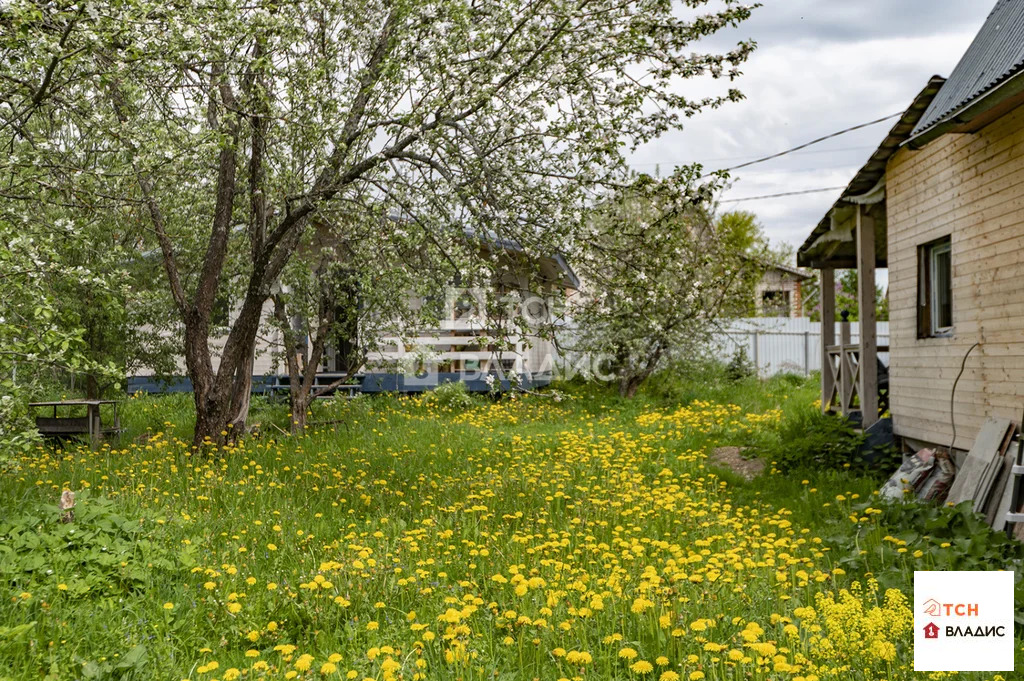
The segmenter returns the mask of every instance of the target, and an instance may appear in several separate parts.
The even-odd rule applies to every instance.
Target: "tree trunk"
[[[232,390],[231,417],[229,436],[235,438],[245,434],[247,429],[246,424],[250,408],[252,391],[252,378],[254,363],[254,349],[240,365],[236,371]]]
[[[658,365],[664,353],[664,348],[659,344],[653,350],[643,366],[632,373],[624,374],[620,375],[619,388],[620,397],[633,398],[641,385],[651,376]]]
[[[304,391],[297,387],[297,381],[292,381],[291,390],[291,405],[290,428],[292,435],[303,435],[307,426],[307,415],[312,396],[308,390]]]
[[[310,388],[312,381],[307,385],[305,374],[309,373],[309,364],[304,344],[300,344],[297,331],[291,326],[286,303],[282,296],[275,295],[273,299],[274,305],[274,312],[283,336],[285,348],[284,356],[289,377],[289,400],[291,412],[289,419],[290,432],[294,435],[303,433],[307,422],[306,414],[311,398]],[[312,376],[315,378],[315,368]]]
[[[218,370],[214,371],[209,344],[209,331],[207,318],[193,308],[185,327],[185,362],[188,375],[192,382],[196,414],[196,421],[193,446],[198,449],[214,446],[222,446],[227,442],[232,413],[236,368],[244,364],[226,351],[222,353]],[[254,342],[249,348],[254,348]]]
[[[100,387],[98,379],[96,375],[90,372],[86,377],[85,383],[86,399],[95,400],[100,398]]]
[[[192,374],[194,399],[196,408],[196,422],[193,446],[198,449],[204,449],[213,446],[219,446],[226,443],[229,419],[229,395],[220,395],[216,390],[212,380],[212,371],[207,374],[204,369]]]
[[[633,398],[643,381],[643,377],[632,375],[634,376],[625,376],[620,379],[619,386],[619,393],[620,397],[629,398]]]

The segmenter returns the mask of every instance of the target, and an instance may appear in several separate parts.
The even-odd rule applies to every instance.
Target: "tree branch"
[[[233,213],[236,171],[236,151],[239,135],[238,116],[230,113],[224,116],[224,126],[228,139],[223,145],[219,155],[215,205],[211,233],[195,295],[195,310],[203,324],[208,324],[218,287],[218,282],[227,252],[227,245]],[[220,64],[214,64],[211,84],[219,92],[220,100],[226,107],[235,107],[235,97],[228,78]]]

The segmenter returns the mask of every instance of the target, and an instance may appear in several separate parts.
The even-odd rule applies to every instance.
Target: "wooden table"
[[[62,400],[64,401],[32,402],[28,406],[36,409],[53,408],[52,416],[38,416],[35,420],[38,431],[45,437],[57,439],[75,435],[87,435],[92,446],[98,445],[104,434],[120,432],[120,426],[117,400]],[[101,405],[112,405],[112,427],[104,428],[101,419]],[[58,416],[58,408],[73,408],[77,409],[84,407],[86,411],[86,417]]]

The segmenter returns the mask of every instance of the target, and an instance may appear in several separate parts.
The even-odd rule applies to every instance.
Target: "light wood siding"
[[[269,323],[273,315],[273,304],[268,299],[262,307],[263,323],[260,328],[264,330],[256,337],[253,376],[275,375],[283,372],[275,354],[282,350],[283,342],[280,332],[275,329],[270,328]],[[210,344],[213,369],[217,369],[219,365],[220,353],[227,339],[225,335],[210,337]],[[174,375],[183,377],[188,375],[184,355],[176,355],[174,359],[175,365]],[[139,376],[151,376],[155,373],[152,368],[143,366],[136,369],[132,375]],[[231,320],[234,320],[237,310],[231,313]]]
[[[971,354],[956,392],[956,448],[969,448],[986,416],[999,416],[1019,421],[1024,404],[1024,107],[1020,107],[974,134],[946,134],[919,150],[902,149],[892,157],[887,170],[888,256],[889,260],[891,409],[896,434],[939,444],[950,443],[950,394],[962,360],[972,344],[982,342]],[[918,245],[950,235],[952,255],[953,335],[948,338],[917,338]]]

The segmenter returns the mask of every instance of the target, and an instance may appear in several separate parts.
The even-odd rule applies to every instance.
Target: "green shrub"
[[[782,472],[808,468],[825,469],[850,468],[860,471],[868,471],[861,452],[865,439],[848,420],[836,415],[822,413],[814,408],[803,408],[790,414],[780,422],[775,430],[766,432],[755,446],[761,456],[773,464]]]
[[[41,441],[34,422],[24,401],[15,395],[1,395],[0,400],[0,475],[12,464],[15,456],[25,453]]]
[[[756,375],[756,368],[748,357],[745,346],[739,346],[727,365],[725,371],[726,375],[730,380],[737,381],[749,378]]]
[[[935,570],[988,570],[995,566],[1007,566],[1024,559],[1024,544],[1009,539],[1004,532],[995,532],[989,525],[984,516],[973,511],[972,502],[968,501],[954,506],[923,503],[901,503],[889,504],[883,509],[882,522],[892,526],[914,528],[920,533],[920,539],[926,543],[935,561]],[[914,533],[903,538],[910,544],[916,543],[919,537]],[[945,542],[950,544],[947,551],[940,547]]]
[[[653,399],[671,404],[687,404],[696,399],[705,398],[713,391],[719,388],[726,382],[725,365],[717,360],[691,359],[687,360],[677,360],[665,366],[650,377],[640,390],[642,394]]]
[[[956,506],[940,505],[912,501],[881,504],[881,512],[873,524],[862,524],[846,546],[861,548],[870,546],[873,550],[863,551],[852,548],[839,563],[847,569],[873,573],[886,586],[901,584],[911,577],[905,564],[904,556],[922,553],[914,569],[965,571],[999,568],[1012,569],[1024,559],[1024,545],[1007,537],[1005,533],[992,530],[983,515],[973,512],[971,502],[964,502]],[[870,508],[879,509],[878,500],[871,500],[852,507],[853,512],[860,515]]]
[[[808,381],[808,377],[797,373],[787,371],[778,374],[773,377],[773,382],[782,386],[793,387],[801,386]]]
[[[424,404],[451,410],[461,410],[470,408],[478,404],[478,400],[470,393],[463,382],[457,381],[442,384],[426,393],[423,400]]]

